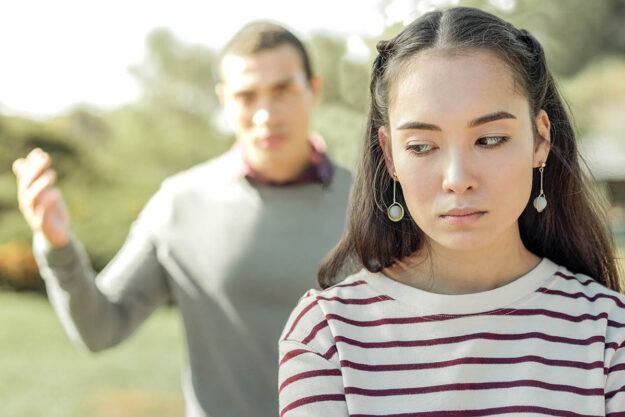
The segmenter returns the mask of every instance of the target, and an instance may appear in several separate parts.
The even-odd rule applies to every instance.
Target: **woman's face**
[[[549,149],[549,119],[543,110],[534,118],[540,137],[535,141],[528,101],[516,84],[512,73],[500,59],[488,51],[474,51],[466,54],[440,54],[424,52],[410,59],[397,69],[397,74],[389,87],[389,126],[381,127],[379,134],[389,173],[396,172],[410,215],[430,241],[451,249],[468,250],[511,244],[520,244],[517,221],[530,198],[533,168],[546,161]]]

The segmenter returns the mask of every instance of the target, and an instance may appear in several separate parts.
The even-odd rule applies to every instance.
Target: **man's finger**
[[[15,160],[12,165],[12,169],[14,174],[19,177],[20,173],[20,169],[24,162],[24,158],[19,158]]]
[[[48,170],[36,179],[26,191],[26,202],[32,209],[38,205],[38,200],[41,194],[53,184],[56,178],[56,173],[52,170]]]
[[[39,149],[35,149],[29,153],[24,163],[20,167],[20,173],[18,183],[19,188],[23,191],[27,189],[50,165],[50,159],[47,153],[44,152]]]

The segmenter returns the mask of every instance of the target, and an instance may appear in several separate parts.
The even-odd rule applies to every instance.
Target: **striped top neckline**
[[[500,287],[490,290],[481,292],[455,295],[441,294],[425,291],[394,280],[379,272],[375,274],[364,269],[354,275],[351,280],[361,280],[366,282],[378,292],[389,296],[402,304],[406,308],[418,314],[434,315],[439,314],[449,315],[462,314],[477,314],[505,308],[527,298],[540,294],[536,291],[540,288],[548,288],[553,285],[554,275],[558,269],[558,265],[546,258],[542,258],[538,265],[524,275]]]

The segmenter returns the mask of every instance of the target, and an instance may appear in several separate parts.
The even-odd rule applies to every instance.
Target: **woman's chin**
[[[492,246],[495,240],[492,234],[480,233],[476,231],[466,231],[462,232],[457,232],[433,237],[429,235],[429,241],[436,247],[447,250],[460,251],[478,251]]]

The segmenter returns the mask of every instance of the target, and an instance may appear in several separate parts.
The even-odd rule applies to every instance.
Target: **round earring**
[[[393,202],[387,209],[387,214],[389,219],[394,222],[398,222],[403,219],[404,215],[404,209],[402,205],[396,201],[396,191],[397,177],[396,173],[393,173]]]
[[[546,208],[547,204],[547,200],[544,193],[543,188],[543,173],[546,166],[546,162],[541,162],[541,166],[539,167],[540,177],[540,192],[538,196],[534,199],[533,204],[538,213],[542,212]]]

